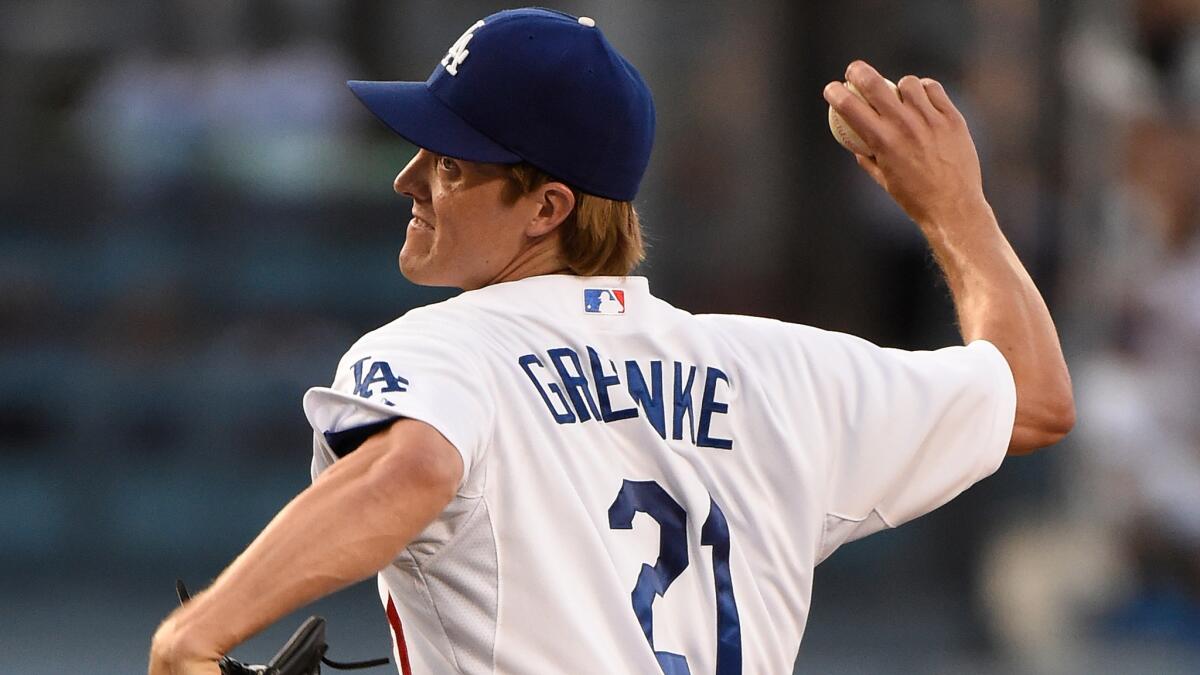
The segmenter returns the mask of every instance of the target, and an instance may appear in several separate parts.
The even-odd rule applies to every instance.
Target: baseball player
[[[652,96],[635,68],[613,49],[593,20],[538,8],[495,13],[474,24],[453,45],[426,82],[351,82],[349,86],[374,115],[421,149],[393,183],[413,204],[399,267],[413,283],[463,288],[455,299],[415,310],[359,339],[339,362],[332,386],[309,390],[303,407],[315,431],[313,481],[213,583],[163,623],[153,641],[150,673],[214,673],[220,656],[286,613],[375,573],[400,673],[659,673],[680,674],[790,673],[805,626],[814,567],[842,544],[928,513],[997,469],[1006,454],[1023,454],[1060,440],[1074,424],[1072,391],[1054,326],[1043,300],[997,225],[982,191],[979,162],[964,120],[936,81],[905,76],[896,97],[871,65],[854,61],[845,74],[863,99],[837,81],[823,95],[873,150],[856,160],[902,206],[926,235],[952,291],[965,345],[918,352],[881,348],[853,336],[763,318],[691,314],[653,296],[646,278],[628,275],[642,255],[639,225],[631,204],[649,159],[654,127]]]

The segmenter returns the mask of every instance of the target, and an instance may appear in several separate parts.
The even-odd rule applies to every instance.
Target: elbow
[[[1017,412],[1008,455],[1028,455],[1037,450],[1057,444],[1065,438],[1076,425],[1076,408],[1069,382],[1058,395],[1047,397],[1043,396],[1034,401],[1023,400],[1018,396]]]
[[[1066,397],[1047,405],[1045,416],[1042,422],[1041,432],[1043,443],[1040,447],[1045,447],[1056,444],[1064,439],[1075,426],[1076,418],[1075,406],[1073,397],[1069,393]]]

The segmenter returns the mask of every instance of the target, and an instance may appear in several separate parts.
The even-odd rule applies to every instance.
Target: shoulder
[[[400,317],[363,335],[340,358],[334,377],[334,389],[368,398],[377,393],[404,393],[421,383],[438,382],[442,388],[453,382],[470,382],[474,386],[481,382],[490,382],[494,366],[486,357],[488,331],[465,321],[452,300],[412,310]]]
[[[454,340],[469,340],[480,332],[475,328],[485,317],[461,295],[444,301],[411,309],[399,317],[363,335],[360,341],[374,342],[398,339],[424,338],[431,341]]]
[[[837,378],[843,378],[867,363],[893,359],[900,350],[883,348],[864,338],[850,334],[798,323],[792,323],[776,319],[741,315],[698,315],[697,319],[710,328],[709,333],[727,352],[736,354],[747,363],[769,368],[774,372],[791,377],[803,372],[807,378],[822,373]]]
[[[786,345],[814,344],[841,334],[836,333],[812,326],[788,322],[772,318],[744,315],[722,314],[701,314],[694,316],[696,320],[711,331],[729,339],[735,340],[741,343],[766,346],[771,344]]]
[[[388,323],[364,334],[347,350],[342,362],[353,361],[376,352],[417,354],[435,358],[439,355],[454,357],[477,351],[487,332],[480,327],[486,318],[474,308],[457,297],[445,301],[413,309]]]

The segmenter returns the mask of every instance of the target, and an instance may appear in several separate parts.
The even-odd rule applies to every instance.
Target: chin
[[[411,256],[406,256],[402,250],[398,258],[398,263],[401,274],[409,281],[415,284],[422,285],[429,285],[424,272],[426,267],[418,261],[413,260]]]
[[[439,287],[452,287],[461,288],[462,286],[448,275],[437,270],[436,266],[430,264],[430,260],[426,257],[406,255],[402,249],[398,259],[399,268],[403,276],[410,282],[420,286]]]

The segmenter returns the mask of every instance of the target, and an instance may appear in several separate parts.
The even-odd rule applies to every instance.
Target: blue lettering
[[[692,443],[695,444],[694,418],[691,390],[696,372],[696,366],[689,366],[689,372],[686,384],[682,384],[682,366],[681,362],[674,362],[674,399],[673,428],[672,439],[677,440],[682,440],[682,425],[684,414],[688,415],[688,430]]]
[[[553,362],[565,389],[573,405],[580,422],[585,422],[594,417],[598,419],[602,418],[591,395],[590,387],[579,360],[578,354],[572,349],[564,347],[548,350],[548,353]],[[565,361],[568,357],[574,366],[574,373],[568,372]]]
[[[601,416],[604,423],[637,417],[637,407],[614,411],[611,408],[611,401],[608,390],[611,386],[621,383],[617,375],[615,365],[611,360],[609,363],[613,370],[613,376],[605,375],[602,362],[598,354],[592,347],[588,346],[587,349],[597,392]]]
[[[607,423],[644,416],[660,438],[681,441],[687,438],[693,446],[731,450],[735,442],[718,434],[729,429],[716,420],[719,431],[714,432],[714,415],[729,415],[732,384],[728,375],[718,367],[692,365],[673,360],[673,376],[671,414],[668,420],[664,378],[664,360],[624,360],[625,383],[632,405],[615,410],[612,392],[612,388],[623,383],[616,361],[605,359],[593,346],[586,346],[588,363],[583,364],[581,353],[569,347],[550,348],[544,353],[550,360],[549,365],[536,352],[520,356],[517,361],[557,424],[567,424],[595,419]],[[370,397],[372,384],[384,383],[384,391],[404,391],[407,380],[394,377],[388,364],[382,362],[368,365],[369,358],[353,364],[357,394]],[[692,397],[701,373],[704,377],[703,392],[698,402]],[[721,382],[726,386],[723,392],[717,392]],[[625,395],[618,389],[618,398]]]
[[[351,365],[355,383],[353,394],[365,398],[371,398],[373,394],[371,390],[372,385],[379,383],[385,384],[380,393],[406,392],[409,381],[405,378],[395,376],[387,362],[380,361],[372,363],[364,376],[364,365],[371,357],[367,356]]]
[[[715,438],[708,435],[713,414],[726,414],[728,410],[728,403],[715,401],[717,381],[722,380],[729,386],[729,380],[725,373],[715,367],[708,367],[704,392],[700,415],[699,434],[696,444],[701,447],[707,447],[723,449],[731,449],[734,442],[730,439]]]
[[[561,388],[553,381],[547,382],[545,388],[532,370],[533,363],[544,371],[545,367],[535,354],[528,354],[519,358],[519,363],[526,374],[538,392],[556,422],[560,424],[574,423],[576,419],[563,395]],[[557,410],[545,390],[547,389],[554,393],[562,405],[563,411]]]
[[[628,391],[636,403],[641,406],[648,419],[660,437],[666,439],[664,402],[662,392],[662,362],[658,360],[651,361],[650,367],[651,377],[651,389],[647,390],[647,383],[637,362],[629,359],[626,364]]]

